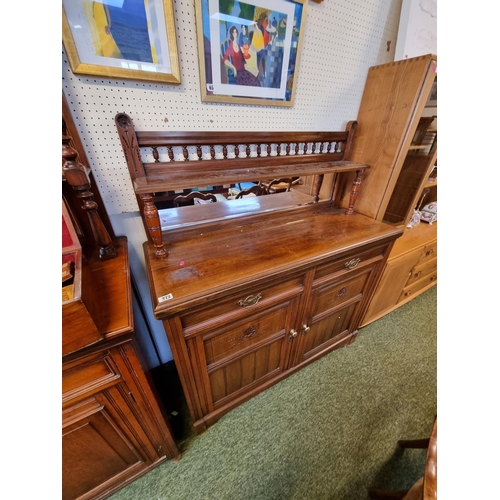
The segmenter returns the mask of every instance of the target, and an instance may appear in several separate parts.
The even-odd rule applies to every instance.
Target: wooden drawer
[[[424,263],[420,263],[413,268],[408,279],[406,286],[410,285],[426,277],[430,274],[435,273],[437,269],[437,259],[435,258],[431,260],[425,260]]]
[[[386,246],[378,247],[352,254],[352,256],[337,260],[317,267],[314,278],[315,280],[333,278],[340,273],[344,272],[348,272],[354,269],[357,269],[375,261],[382,259]]]
[[[407,299],[416,294],[424,288],[437,282],[437,270],[432,272],[419,280],[405,287],[402,292],[398,300],[398,304],[399,303]]]
[[[418,264],[422,264],[433,259],[437,259],[437,240],[433,242],[426,245],[425,246],[419,259]]]
[[[287,300],[302,293],[304,288],[303,284],[304,280],[304,275],[300,275],[294,279],[282,282],[276,283],[271,286],[254,287],[227,299],[216,303],[212,303],[208,306],[185,315],[181,317],[184,335],[187,337],[205,332],[228,322],[233,322],[245,317],[250,313],[257,312],[271,307],[273,304]]]
[[[62,379],[62,384],[63,402],[84,394],[87,395],[106,386],[116,382],[121,376],[110,355],[109,351],[106,351],[86,357],[63,366]]]

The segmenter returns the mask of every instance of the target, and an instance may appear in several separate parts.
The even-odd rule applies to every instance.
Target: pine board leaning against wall
[[[209,103],[201,103],[194,0],[174,0],[174,11],[182,85],[173,85],[77,75],[72,73],[63,46],[62,51],[62,88],[86,151],[95,180],[116,234],[128,236],[132,277],[138,300],[145,313],[145,322],[149,331],[137,331],[138,339],[146,351],[149,368],[171,360],[172,355],[161,324],[153,316],[141,245],[146,238],[114,121],[116,113],[125,112],[132,117],[136,130],[231,130],[243,132],[249,130],[342,130],[349,120],[356,119],[369,67],[393,61],[397,37],[402,0],[324,0],[321,4],[308,1],[303,42],[297,75],[294,107],[259,106]]]

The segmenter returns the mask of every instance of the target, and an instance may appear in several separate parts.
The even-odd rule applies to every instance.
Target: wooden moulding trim
[[[207,163],[203,172],[198,170],[190,172],[188,162],[182,162],[175,166],[168,163],[159,163],[154,165],[157,169],[160,165],[163,170],[158,170],[156,174],[152,173],[149,177],[139,177],[134,180],[134,186],[136,194],[144,194],[215,184],[224,184],[232,182],[249,182],[261,179],[270,179],[281,177],[285,172],[287,176],[304,176],[340,172],[346,172],[369,168],[369,165],[352,162],[341,161],[335,162],[318,162],[307,165],[297,157],[297,164],[289,163],[278,166],[267,166],[247,168],[223,169],[221,165],[214,169],[206,170]],[[226,160],[224,166],[227,167]]]
[[[378,65],[369,68],[369,71],[375,71],[386,68],[386,67],[390,66],[407,64],[409,62],[407,61],[420,60],[427,60],[432,61],[432,60],[437,62],[437,56],[433,54],[426,54],[428,55],[417,56],[413,58],[409,59],[404,59],[387,63],[386,64]]]
[[[174,147],[183,145],[194,146],[212,145],[216,146],[220,145],[263,144],[281,144],[288,143],[292,144],[303,143],[338,142],[348,141],[349,131],[308,131],[278,132],[274,131],[268,132],[237,131],[233,132],[222,131],[218,132],[189,131],[185,132],[170,131],[166,132],[162,131],[135,131],[138,147],[155,147],[170,146]],[[233,139],[241,136],[242,140],[235,140]]]

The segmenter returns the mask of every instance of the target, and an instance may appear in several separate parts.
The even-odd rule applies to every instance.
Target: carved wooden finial
[[[91,186],[89,174],[91,169],[83,165],[78,161],[78,153],[70,146],[71,137],[67,136],[62,136],[62,160],[63,164],[62,169],[63,176],[69,184],[77,193],[77,197],[82,200],[82,209],[86,211],[88,216],[96,244],[100,246],[99,253],[101,260],[115,258],[117,254],[110,237],[103,223],[97,210],[98,206],[93,199],[93,194],[90,190]]]

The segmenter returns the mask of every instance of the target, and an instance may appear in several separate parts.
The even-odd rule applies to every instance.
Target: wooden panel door
[[[351,343],[351,335],[355,330],[353,319],[363,297],[363,293],[374,266],[367,266],[357,271],[353,271],[340,277],[329,276],[318,279],[314,282],[309,303],[301,329],[300,340],[294,362],[298,364],[311,360],[324,354],[325,350],[332,349],[341,344]]]
[[[203,415],[232,407],[235,401],[257,393],[263,385],[280,376],[287,368],[291,348],[294,338],[292,334],[300,302],[300,296],[295,296],[254,313],[249,313],[239,320],[223,325],[216,329],[197,336],[187,342],[195,375]]]
[[[63,414],[62,449],[63,500],[103,498],[111,489],[116,490],[116,484],[124,485],[140,471],[153,463],[156,452],[150,444],[134,414],[133,410],[122,394],[127,387],[113,386],[84,400],[78,400],[64,409]]]
[[[63,499],[98,499],[103,498],[135,479],[168,458],[179,458],[179,453],[170,431],[170,425],[163,417],[142,369],[130,338],[115,346],[111,344],[109,349],[95,349],[89,353],[63,363],[62,384],[62,454],[63,458],[62,477]]]

